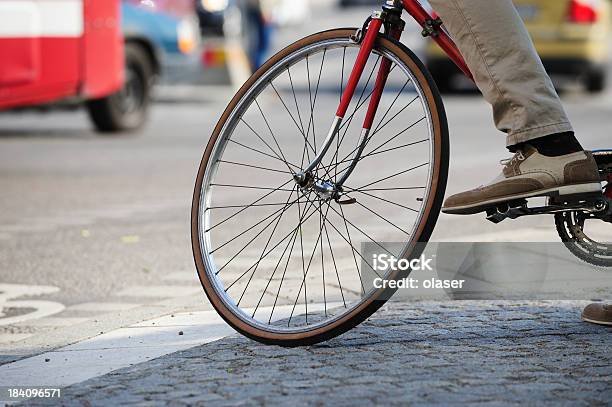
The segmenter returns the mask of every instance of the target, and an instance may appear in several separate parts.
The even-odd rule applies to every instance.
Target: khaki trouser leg
[[[499,130],[508,134],[506,145],[510,146],[533,139],[560,132],[572,131],[572,127],[551,81],[544,68],[531,39],[511,0],[429,0],[434,9],[441,17],[465,58],[479,88],[488,102],[492,105],[496,125]]]

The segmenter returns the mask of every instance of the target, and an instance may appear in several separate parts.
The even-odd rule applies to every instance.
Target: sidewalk
[[[579,313],[585,302],[518,302],[462,301],[448,302],[394,303],[385,307],[366,323],[339,338],[317,346],[293,349],[264,346],[238,336],[232,336],[208,344],[177,352],[65,388],[62,393],[61,405],[124,405],[130,403],[145,405],[326,405],[447,405],[451,404],[560,406],[565,405],[609,405],[612,385],[611,329],[580,322]],[[29,400],[26,405],[57,404],[57,400],[48,402]]]

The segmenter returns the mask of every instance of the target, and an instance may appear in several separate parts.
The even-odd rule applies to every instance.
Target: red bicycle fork
[[[311,174],[317,167],[325,155],[341,127],[343,121],[362,75],[375,44],[376,39],[383,24],[382,18],[373,16],[368,26],[364,37],[361,42],[361,46],[354,66],[349,78],[333,123],[326,139],[317,155],[303,173],[295,175],[296,181],[300,184],[307,181],[308,174]],[[390,69],[391,63],[386,57],[382,62],[378,72],[375,88],[371,96],[369,107],[364,122],[360,145],[364,145],[363,140],[368,137],[369,131],[374,119]],[[350,171],[346,172],[343,178],[345,179],[350,175]],[[399,40],[400,31],[397,35]]]
[[[344,119],[371,54],[380,31],[384,24],[388,36],[395,40],[399,40],[403,31],[404,23],[401,19],[401,14],[404,9],[423,27],[423,36],[432,38],[448,55],[468,78],[474,79],[459,50],[442,26],[441,19],[432,17],[417,0],[388,0],[382,12],[374,13],[364,27],[365,35],[357,40],[361,45],[356,61],[343,94],[332,126],[322,147],[314,159],[304,171],[294,175],[295,181],[302,186],[307,185],[312,179],[313,173],[319,165],[341,128]],[[353,171],[358,160],[364,149],[372,127],[391,68],[392,62],[388,59],[383,57],[378,71],[376,80],[364,121],[358,149],[352,164],[341,179],[334,187],[336,191],[341,190],[344,182]]]
[[[473,76],[456,45],[442,27],[442,21],[438,18],[433,18],[422,6],[417,0],[401,0],[401,7],[409,13],[423,28],[423,36],[429,36],[443,49],[459,68],[469,79],[473,80]],[[344,118],[374,46],[375,41],[383,24],[383,20],[380,15],[374,15],[369,25],[354,67],[343,95],[336,116],[340,118]],[[391,61],[384,58],[379,69],[375,86],[363,126],[364,132],[368,132],[371,128],[391,67]],[[403,28],[403,22],[401,28],[394,27],[390,30],[389,37],[399,41]],[[388,6],[399,7],[400,2],[396,0],[387,2]]]

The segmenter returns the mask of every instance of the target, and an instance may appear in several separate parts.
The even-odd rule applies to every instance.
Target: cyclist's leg
[[[495,122],[498,129],[508,134],[507,142],[509,146],[552,134],[572,131],[572,127],[559,98],[524,25],[511,0],[429,0],[434,9],[441,17],[446,27],[454,38],[474,76],[477,84],[488,102],[492,103]]]
[[[469,214],[481,212],[500,203],[545,195],[571,195],[602,191],[596,162],[590,153],[585,153],[573,134],[572,127],[551,81],[544,68],[526,29],[511,0],[429,0],[459,46],[484,96],[493,105],[494,117],[498,129],[507,133],[507,144],[511,151],[517,151],[515,157],[506,163],[501,175],[485,186],[449,197],[445,203],[443,210],[448,213]]]

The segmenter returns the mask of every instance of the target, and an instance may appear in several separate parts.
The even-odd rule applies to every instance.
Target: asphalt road
[[[102,315],[167,300],[193,296],[205,307],[206,301],[198,284],[191,254],[189,223],[192,188],[200,158],[212,129],[232,92],[228,86],[213,89],[198,88],[188,89],[186,98],[165,98],[154,106],[149,124],[139,134],[105,137],[94,134],[84,112],[14,113],[0,115],[0,297],[4,303],[4,316],[0,314],[0,348],[18,349],[20,345],[14,341],[48,333],[58,327],[74,325],[81,327]],[[453,193],[487,182],[499,171],[498,161],[509,156],[504,147],[504,137],[494,129],[489,106],[477,95],[454,95],[445,98],[452,139],[452,158],[448,192]],[[555,235],[550,218],[526,219],[494,226],[479,216],[461,218],[442,216],[434,235],[434,240],[555,240]],[[577,91],[565,92],[564,101],[582,142],[589,149],[610,147],[612,91],[594,97]],[[368,9],[335,12],[330,9],[317,9],[316,18],[301,27],[280,32],[274,41],[277,48],[306,33],[335,26],[360,25]],[[26,315],[39,305],[55,318],[54,323],[41,325],[28,318],[17,323],[3,324],[2,319]],[[16,298],[50,302],[46,305],[32,304],[10,305]],[[418,37],[413,30],[406,35],[408,44],[417,43]],[[107,329],[121,325],[123,320],[108,321]]]

